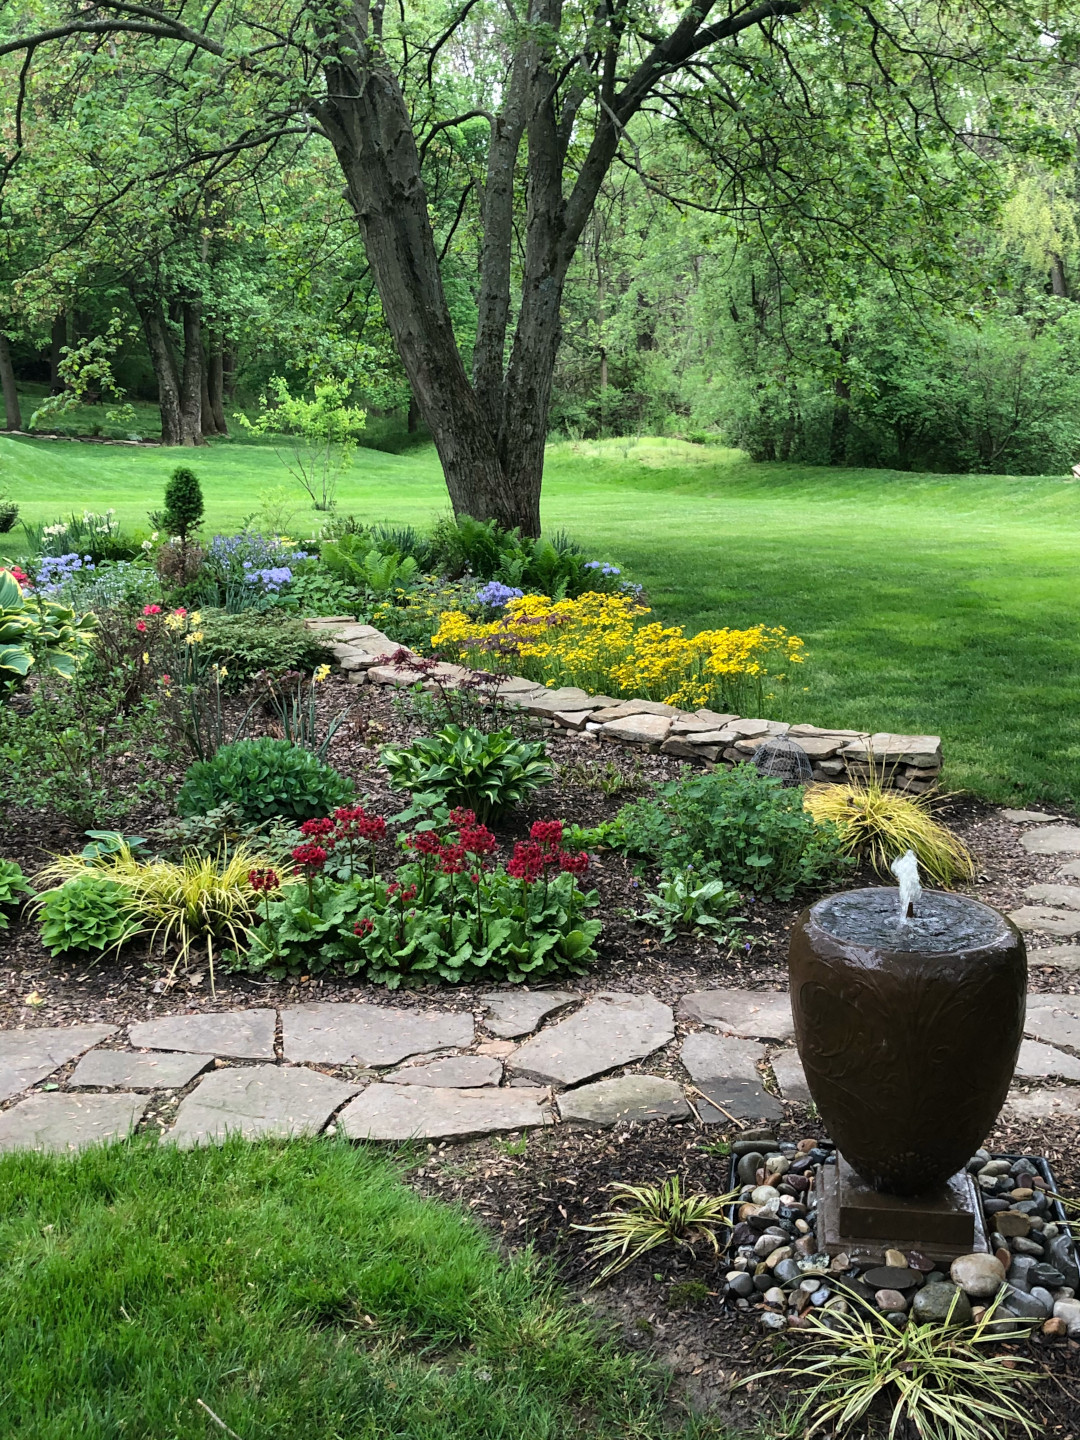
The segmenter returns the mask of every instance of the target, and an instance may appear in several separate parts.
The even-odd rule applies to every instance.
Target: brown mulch
[[[625,1343],[660,1358],[676,1371],[675,1404],[711,1408],[741,1426],[768,1413],[763,1393],[727,1395],[731,1382],[771,1363],[771,1343],[719,1296],[722,1263],[660,1250],[605,1286],[589,1289],[588,1237],[575,1229],[609,1206],[612,1182],[653,1183],[676,1172],[691,1189],[728,1189],[729,1161],[708,1149],[720,1133],[660,1123],[603,1133],[566,1127],[532,1133],[525,1141],[490,1139],[429,1148],[426,1158],[408,1169],[408,1179],[420,1192],[463,1205],[510,1250],[529,1244],[603,1317],[616,1323]],[[97,1021],[119,1025],[171,1013],[352,998],[385,1004],[480,1010],[480,986],[390,992],[324,976],[278,983],[218,974],[215,998],[203,967],[169,984],[167,963],[138,951],[97,965],[52,959],[41,946],[34,926],[17,917],[0,936],[0,1029]],[[786,988],[786,933],[802,904],[754,903],[747,952],[724,956],[712,942],[683,938],[665,947],[631,918],[642,887],[631,863],[607,853],[595,859],[589,879],[599,892],[604,931],[594,969],[569,983],[583,994],[604,989],[650,992],[671,1005],[687,991],[712,987]],[[536,818],[594,825],[658,781],[677,777],[681,762],[658,755],[639,755],[566,732],[547,731],[557,781],[498,831],[504,844],[522,837]],[[333,677],[319,701],[329,715],[348,702],[356,707],[330,750],[334,766],[355,778],[359,795],[381,813],[392,815],[404,802],[388,788],[378,757],[381,744],[418,733],[403,698]],[[1024,887],[1054,877],[1056,857],[1030,857],[1018,843],[1023,830],[1004,821],[998,809],[966,796],[943,801],[939,813],[972,847],[980,866],[971,894],[1005,911],[1022,904]],[[1066,1440],[1080,1435],[1080,1345],[1036,1338],[1024,1350],[1051,1376],[1039,1390],[1046,1434]],[[81,848],[84,838],[56,814],[10,808],[0,818],[0,857],[16,859],[30,875],[54,853]],[[997,1151],[1047,1153],[1063,1191],[1080,1193],[1080,1168],[1074,1128],[1062,1122],[996,1130],[991,1142]],[[1078,975],[1039,965],[1037,948],[1031,955],[1031,990],[1075,992]],[[125,832],[150,836],[169,816],[158,803],[135,811],[123,824]],[[810,1114],[795,1112],[779,1128],[779,1139],[795,1140],[820,1132]],[[157,1124],[169,1120],[177,1097],[161,1098]]]

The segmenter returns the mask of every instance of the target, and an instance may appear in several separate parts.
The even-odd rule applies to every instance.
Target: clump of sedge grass
[[[716,1231],[731,1225],[726,1211],[737,1195],[737,1190],[724,1195],[682,1194],[679,1178],[673,1175],[657,1186],[634,1186],[618,1183],[609,1186],[613,1193],[629,1202],[625,1208],[602,1212],[592,1225],[578,1225],[573,1228],[596,1234],[598,1238],[590,1244],[589,1251],[597,1259],[614,1254],[594,1283],[598,1283],[621,1271],[642,1255],[666,1244],[673,1244],[694,1253],[694,1246],[705,1242],[717,1256],[721,1248]]]
[[[88,860],[79,854],[57,856],[36,878],[63,882],[92,873],[115,883],[124,890],[130,914],[150,931],[150,944],[160,943],[163,950],[174,942],[180,951],[175,966],[187,965],[193,946],[205,945],[213,990],[214,986],[214,943],[223,941],[240,950],[249,945],[259,896],[251,882],[251,873],[271,864],[267,857],[241,843],[212,855],[193,850],[184,851],[179,860],[140,860],[126,844],[111,853]],[[292,877],[282,876],[282,884]]]
[[[854,779],[843,785],[824,784],[807,787],[803,804],[815,821],[835,824],[845,853],[868,862],[877,873],[888,878],[891,861],[913,849],[923,875],[933,884],[945,887],[971,880],[975,873],[974,859],[962,840],[933,816],[928,795],[906,795],[885,786],[882,774],[874,773],[864,779]]]
[[[952,1326],[952,1310],[943,1322],[928,1324],[909,1323],[902,1329],[881,1316],[828,1312],[827,1319],[811,1311],[800,1335],[808,1337],[789,1364],[748,1377],[739,1384],[786,1375],[807,1389],[794,1417],[793,1431],[806,1439],[825,1429],[838,1438],[850,1432],[880,1400],[891,1407],[887,1432],[889,1440],[917,1436],[921,1440],[1005,1440],[1010,1425],[1031,1438],[1040,1429],[1023,1404],[1036,1381],[1021,1358],[997,1356],[978,1347],[999,1337],[989,1331],[997,1304],[996,1300],[978,1321],[968,1326]]]

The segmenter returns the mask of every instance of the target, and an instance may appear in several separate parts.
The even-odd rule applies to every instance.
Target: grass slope
[[[0,1437],[12,1440],[203,1440],[220,1434],[199,1399],[244,1440],[518,1440],[599,1440],[666,1435],[660,1377],[601,1338],[584,1315],[541,1280],[526,1257],[504,1263],[471,1218],[445,1205],[420,1199],[400,1183],[392,1165],[372,1151],[325,1139],[276,1145],[244,1142],[187,1153],[148,1141],[91,1151],[73,1159],[21,1154],[0,1158]]]
[[[550,449],[544,503],[545,525],[580,536],[598,556],[623,561],[648,588],[658,614],[696,629],[715,625],[782,624],[805,638],[811,659],[802,680],[809,690],[787,696],[786,716],[819,724],[944,735],[948,783],[997,799],[1075,803],[1080,796],[1080,487],[1056,478],[909,474],[885,471],[749,464],[739,453],[663,441],[558,444]],[[115,506],[125,526],[143,526],[179,453],[8,439],[0,441],[0,476],[29,519],[52,518],[70,508]],[[401,456],[362,449],[340,493],[341,506],[373,520],[423,523],[447,505],[434,452],[430,448]],[[233,526],[257,508],[259,492],[288,478],[271,448],[220,443],[192,457],[204,481],[211,527]]]

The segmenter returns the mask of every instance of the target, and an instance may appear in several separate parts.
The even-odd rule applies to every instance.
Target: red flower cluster
[[[516,842],[511,858],[506,866],[507,874],[514,878],[522,880],[527,883],[534,883],[545,871],[545,855],[540,845],[536,841]]]
[[[387,887],[388,898],[398,898],[402,906],[416,898],[418,891],[415,885],[405,887],[397,882],[391,882]]]
[[[309,880],[316,874],[322,870],[328,858],[328,851],[322,846],[313,842],[295,847],[292,852],[292,858],[297,867],[302,870]]]
[[[143,619],[136,622],[135,628],[137,632],[142,633],[146,632],[148,627]]]
[[[374,929],[374,923],[370,918],[364,917],[355,922],[353,929],[353,934],[362,940],[372,933]]]
[[[442,850],[442,842],[434,831],[423,831],[408,837],[405,842],[407,848],[413,850],[420,856],[429,857],[440,855]]]
[[[280,889],[280,878],[277,872],[272,868],[266,867],[249,870],[248,879],[252,889],[259,893],[268,893]]]
[[[20,587],[24,589],[32,588],[32,584],[28,575],[17,565],[12,564],[9,568],[10,573]]]
[[[559,853],[559,866],[562,871],[576,876],[586,873],[589,866],[589,855],[583,850],[575,854],[564,850]]]
[[[464,870],[467,851],[463,844],[459,843],[444,846],[440,852],[440,856],[442,872],[447,875],[459,874]]]
[[[150,604],[145,606],[142,612],[144,616],[152,616],[162,613],[162,607],[155,604]]]
[[[530,830],[531,839],[547,849],[557,851],[562,847],[563,833],[563,823],[557,819],[553,821],[538,821],[533,823]]]
[[[373,844],[386,839],[386,822],[383,817],[368,815],[363,806],[355,807],[343,807],[335,810],[333,818],[337,825],[339,838],[355,837]]]
[[[511,858],[506,867],[509,875],[531,884],[555,869],[576,876],[584,874],[588,870],[589,858],[585,850],[575,854],[562,848],[563,825],[561,821],[538,821],[531,826],[529,842],[516,842]]]
[[[333,837],[335,828],[333,820],[324,818],[319,819],[310,819],[302,823],[300,827],[301,833],[310,841],[325,841],[328,848],[332,848],[335,842]]]

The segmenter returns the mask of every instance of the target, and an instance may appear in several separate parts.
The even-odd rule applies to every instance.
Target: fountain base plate
[[[913,1250],[934,1261],[951,1260],[960,1255],[989,1250],[975,1182],[966,1171],[960,1171],[936,1191],[920,1197],[899,1197],[876,1191],[838,1154],[836,1164],[822,1167],[818,1208],[818,1239],[820,1248],[830,1255],[847,1253],[855,1263],[879,1262],[885,1249]]]

